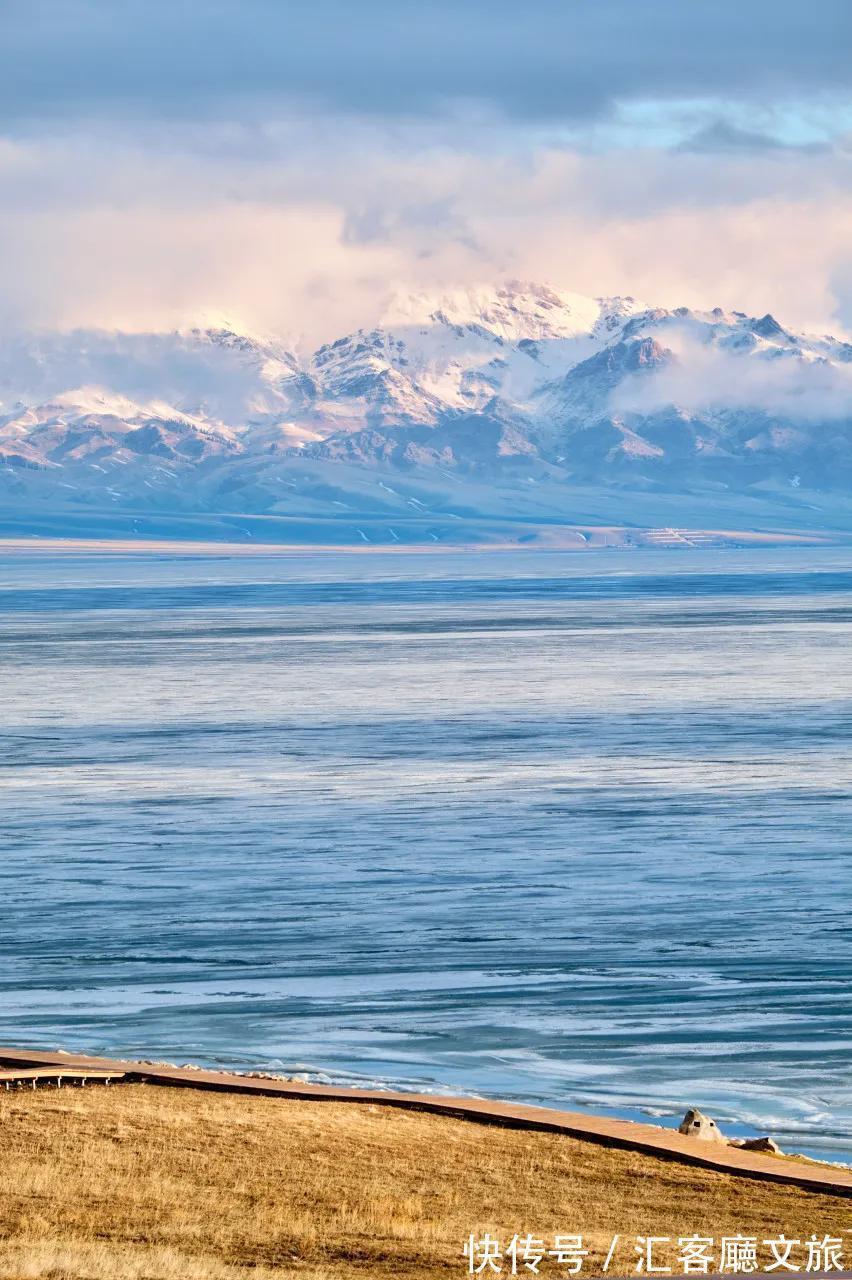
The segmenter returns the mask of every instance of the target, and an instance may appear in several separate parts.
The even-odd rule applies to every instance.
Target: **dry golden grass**
[[[558,1233],[582,1233],[594,1249],[584,1272],[593,1275],[614,1232],[629,1237],[616,1255],[611,1275],[632,1274],[634,1235],[753,1235],[757,1237],[839,1235],[850,1223],[850,1201],[698,1170],[637,1154],[607,1149],[561,1136],[505,1130],[452,1119],[367,1106],[242,1097],[139,1085],[0,1094],[0,1276],[7,1280],[265,1280],[286,1275],[311,1280],[340,1280],[344,1277],[463,1277],[468,1269],[461,1250],[470,1232],[490,1231],[505,1242],[517,1231],[551,1239]],[[565,1274],[548,1258],[538,1273],[543,1277]]]

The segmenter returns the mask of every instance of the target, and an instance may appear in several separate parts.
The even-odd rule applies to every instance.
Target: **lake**
[[[770,1132],[787,1148],[852,1161],[852,550],[375,554],[99,553],[34,547],[0,551],[3,846],[0,921],[0,1041],[289,1072],[312,1079],[472,1092],[675,1123],[690,1104],[710,1112],[729,1133]]]

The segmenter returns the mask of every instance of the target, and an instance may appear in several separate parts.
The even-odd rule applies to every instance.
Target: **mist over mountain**
[[[498,287],[397,298],[379,326],[347,334],[302,357],[277,340],[216,328],[157,334],[90,332],[20,334],[0,346],[0,494],[3,529],[36,532],[187,532],[196,529],[281,540],[289,526],[296,541],[434,542],[459,540],[459,525],[511,540],[553,525],[701,523],[710,526],[852,529],[852,345],[829,335],[799,335],[771,315],[651,307],[630,297],[590,298],[514,281]]]

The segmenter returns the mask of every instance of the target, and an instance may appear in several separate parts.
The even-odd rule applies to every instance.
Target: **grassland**
[[[742,1235],[764,1238],[842,1235],[852,1216],[850,1201],[723,1175],[557,1136],[481,1126],[459,1120],[367,1106],[243,1097],[141,1085],[0,1094],[0,1277],[47,1280],[263,1280],[283,1276],[317,1280],[371,1277],[402,1279],[467,1275],[464,1240],[487,1230],[505,1244],[514,1233],[531,1233],[551,1245],[556,1234],[582,1234],[591,1252],[580,1275],[594,1275],[615,1232],[622,1237],[609,1274],[633,1274],[635,1236]],[[537,1273],[546,1279],[567,1273],[547,1257]],[[677,1262],[662,1246],[659,1260]]]

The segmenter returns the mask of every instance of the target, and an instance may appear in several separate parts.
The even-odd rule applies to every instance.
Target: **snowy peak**
[[[650,336],[620,337],[572,368],[563,378],[545,385],[541,390],[536,417],[556,425],[564,418],[592,421],[610,412],[612,393],[627,379],[651,375],[676,358],[672,351]]]
[[[500,287],[484,286],[431,295],[420,293],[396,296],[382,319],[382,326],[391,329],[442,326],[454,331],[458,338],[471,331],[485,332],[506,343],[571,338],[591,334],[599,326],[607,327],[607,317],[611,317],[609,326],[614,327],[619,316],[627,317],[642,307],[631,298],[597,299],[574,293],[560,292],[541,284],[510,281]]]
[[[543,382],[566,371],[616,337],[624,324],[642,308],[632,298],[593,299],[577,294],[558,293],[542,285],[513,282],[497,288],[466,289],[439,295],[399,295],[388,309],[379,327],[360,331],[322,347],[312,359],[310,369],[323,412],[335,414],[329,402],[360,397],[373,408],[361,418],[372,425],[381,420],[381,407],[393,416],[401,413],[418,422],[436,422],[443,409],[464,412],[482,410],[495,396],[522,405]],[[359,415],[349,413],[353,426]]]

